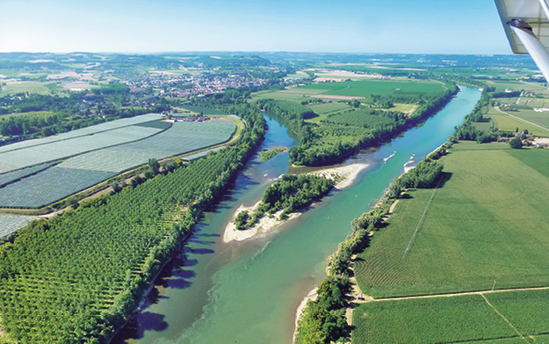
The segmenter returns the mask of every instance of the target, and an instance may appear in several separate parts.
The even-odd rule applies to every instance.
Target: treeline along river
[[[350,232],[350,222],[372,207],[395,177],[401,174],[406,163],[410,166],[445,142],[476,104],[481,95],[480,90],[462,87],[461,92],[442,110],[424,123],[379,148],[363,151],[348,160],[345,164],[364,163],[371,165],[358,176],[354,184],[346,189],[332,191],[329,196],[299,217],[284,224],[271,233],[242,242],[223,243],[223,234],[226,225],[241,204],[249,206],[258,201],[266,187],[279,175],[295,169],[289,167],[287,153],[281,154],[264,163],[256,156],[237,178],[232,189],[216,207],[205,213],[193,236],[179,255],[167,265],[160,277],[155,283],[156,287],[144,308],[114,339],[114,343],[291,343],[295,325],[296,308],[307,293],[325,278],[326,258],[336,250],[337,246]],[[272,119],[268,119],[269,128],[261,149],[298,144],[286,134],[286,129]]]

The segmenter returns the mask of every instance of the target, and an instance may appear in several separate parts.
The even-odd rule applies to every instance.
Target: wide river
[[[364,212],[370,210],[392,181],[403,172],[403,166],[414,156],[413,164],[445,142],[476,104],[481,95],[480,90],[462,87],[462,91],[441,111],[422,125],[409,131],[381,147],[361,152],[345,163],[369,163],[350,187],[333,192],[321,202],[316,204],[301,216],[286,223],[267,235],[240,242],[223,243],[222,236],[226,225],[240,205],[252,205],[258,201],[266,187],[282,173],[300,172],[289,168],[287,153],[281,154],[266,162],[260,162],[256,156],[237,178],[233,187],[216,207],[205,213],[195,233],[180,255],[167,265],[160,277],[155,283],[156,287],[145,308],[119,333],[112,343],[195,343],[199,344],[250,343],[291,343],[294,330],[296,309],[303,298],[325,278],[326,258],[336,250],[337,246],[350,232],[350,222]],[[269,129],[261,149],[277,146],[289,146],[297,144],[275,120],[268,119]],[[393,158],[383,161],[394,153]]]

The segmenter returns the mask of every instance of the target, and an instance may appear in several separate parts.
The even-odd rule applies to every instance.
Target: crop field
[[[182,104],[181,108],[188,111],[198,114],[202,112],[205,115],[223,115],[226,114],[222,112],[211,108],[201,106],[183,105]]]
[[[400,200],[386,226],[374,235],[370,247],[358,255],[355,272],[359,286],[365,293],[377,298],[399,296],[432,294],[491,289],[495,284],[495,289],[541,286],[549,285],[549,214],[546,210],[546,192],[549,188],[549,164],[537,162],[549,160],[549,151],[540,149],[514,151],[506,144],[478,144],[471,142],[459,142],[443,160],[446,182],[438,189],[414,189],[409,191],[406,198]]]
[[[263,99],[286,100],[293,101],[299,103],[305,100],[309,100],[307,97],[311,94],[301,93],[290,93],[282,91],[278,91],[276,92],[258,92],[257,94],[253,94],[252,101],[255,101]]]
[[[536,136],[549,137],[549,128],[545,128],[539,123],[535,122],[536,118],[528,118],[523,115],[519,117],[519,115],[523,110],[516,112],[503,113],[491,107],[490,107],[486,117],[489,117],[493,121],[493,126],[501,130],[514,132],[518,127],[521,132],[526,129],[530,132],[535,134]],[[549,116],[548,113],[536,113],[540,116]],[[529,121],[533,123],[525,122]]]
[[[252,102],[263,99],[286,100],[300,103],[312,96],[325,95],[342,96],[368,97],[372,94],[382,95],[398,93],[417,94],[443,91],[445,86],[440,83],[416,80],[411,81],[405,80],[364,80],[360,81],[334,82],[325,82],[296,87],[284,90],[272,92],[264,91],[252,94]],[[408,111],[415,109],[415,106],[405,105]],[[394,110],[407,112],[399,109]],[[339,104],[335,102],[331,104]]]
[[[338,111],[351,108],[350,106],[344,103],[332,102],[334,103],[324,103],[312,105],[307,106],[311,109],[311,110],[320,115],[336,111]]]
[[[463,342],[498,343],[543,343],[549,331],[549,292],[545,290],[532,290],[457,296],[373,302],[361,304],[353,313],[353,324],[356,328],[352,335],[353,343],[444,343]]]
[[[71,139],[51,142],[19,149],[0,152],[0,172],[6,172],[50,161],[64,158],[83,153],[142,139],[153,135],[162,131],[161,129],[138,126],[130,126],[101,132],[91,135],[82,136]]]
[[[366,80],[362,81],[358,81],[323,83],[313,84],[301,87],[297,87],[296,90],[309,89],[319,90],[318,89],[327,90],[322,94],[332,95],[355,96],[362,96],[367,97],[372,94],[381,95],[399,93],[406,93],[411,94],[424,93],[439,92],[443,90],[442,84],[433,82],[413,81],[372,80]]]
[[[0,147],[0,153],[13,150],[32,146],[36,146],[59,141],[90,135],[102,132],[125,127],[142,123],[149,122],[161,119],[163,116],[156,114],[148,114],[144,115],[107,122],[84,128],[56,135],[43,138],[23,141]]]
[[[504,81],[500,82],[496,81],[487,81],[488,85],[496,87],[496,92],[503,92],[507,89],[514,91],[518,91],[522,90],[539,93],[549,93],[548,89],[543,84],[535,83],[531,83],[511,81]]]
[[[115,175],[114,173],[52,167],[34,175],[24,178],[19,181],[0,188],[0,207],[11,207],[38,208],[56,201],[74,193],[94,185]]]
[[[485,301],[480,295],[467,295],[458,297],[417,299],[394,301],[371,302],[360,305],[353,313],[353,324],[357,328],[352,334],[353,344],[370,343],[442,343],[517,336],[513,330]]]
[[[12,233],[16,232],[19,228],[23,227],[38,217],[22,216],[0,215],[0,238],[4,237]]]
[[[56,82],[50,82],[46,83],[37,81],[22,81],[8,84],[2,86],[2,89],[0,93],[0,97],[10,94],[25,92],[31,93],[44,94],[53,94],[51,86],[49,87],[47,86],[51,85],[55,86]]]
[[[520,101],[519,104],[521,105],[525,105],[530,107],[535,108],[549,107],[549,99],[545,98],[529,97],[522,96]]]
[[[0,115],[0,120],[8,120],[9,118],[16,117],[14,118],[20,117],[31,116],[44,117],[44,118],[49,116],[54,115],[54,113],[49,111],[28,111],[30,112],[18,113],[6,114]]]
[[[162,158],[180,154],[222,143],[230,139],[235,130],[236,126],[230,122],[176,122],[170,129],[147,139],[139,141],[92,152],[68,159],[62,163],[59,167],[112,172],[120,172],[130,168],[147,162],[149,158]]]
[[[11,183],[20,179],[41,171],[46,169],[60,162],[61,161],[55,161],[57,162],[52,162],[41,164],[26,168],[2,174],[0,174],[0,188],[7,184]]]
[[[539,125],[545,128],[549,128],[549,113],[547,112],[537,112],[533,110],[520,109],[519,111],[511,113],[515,116],[528,121]]]
[[[396,111],[405,113],[410,114],[414,112],[417,109],[418,105],[414,104],[394,104],[394,107],[390,108],[389,111]]]
[[[369,110],[364,110],[360,110],[352,111],[348,111],[328,116],[325,121],[337,124],[341,124],[354,126],[361,127],[376,127],[386,125],[390,125],[394,123],[393,119],[386,117],[381,117],[378,115],[371,115]]]
[[[217,119],[207,122],[178,122],[173,124],[157,121],[157,115],[144,117],[140,120],[130,119],[121,123],[105,123],[96,127],[84,128],[81,133],[72,132],[73,137],[37,139],[31,144],[23,142],[17,147],[10,149],[10,145],[1,147],[5,150],[0,152],[0,179],[0,207],[37,208],[49,204],[94,185],[132,167],[146,163],[151,158],[159,159],[208,147],[228,141],[235,131],[236,125],[229,120]],[[184,160],[192,160],[208,154],[210,149],[185,158]],[[61,159],[66,159],[59,164]],[[116,127],[121,124],[125,126]]]

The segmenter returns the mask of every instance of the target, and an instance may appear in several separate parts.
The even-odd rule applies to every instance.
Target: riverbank
[[[292,339],[292,343],[295,343],[295,337],[297,333],[298,323],[301,317],[301,313],[305,308],[309,300],[314,301],[318,296],[317,291],[317,287],[316,287],[310,291],[307,295],[301,302],[298,307],[296,311],[295,324],[295,328],[294,333]]]
[[[251,207],[246,207],[242,205],[235,211],[231,220],[226,226],[223,237],[223,242],[226,243],[233,241],[243,241],[251,238],[259,234],[270,232],[270,231],[284,223],[300,216],[302,212],[291,213],[286,219],[282,220],[279,219],[283,209],[271,216],[265,215],[254,225],[244,230],[237,230],[235,223],[236,216],[243,211],[247,211],[251,214],[255,213],[261,201],[259,201]],[[338,189],[342,189],[352,185],[360,172],[369,166],[369,164],[360,163],[322,170],[306,173],[322,177],[336,181],[334,188]]]
[[[152,277],[148,287],[143,294],[141,298],[135,311],[129,315],[124,323],[115,329],[110,337],[106,342],[108,344],[112,344],[116,337],[123,328],[134,318],[141,312],[148,307],[147,301],[153,291],[156,287],[155,282],[160,276],[167,264],[171,262],[174,258],[175,254],[168,259],[162,262],[156,273]],[[187,242],[194,233],[194,231],[186,233],[183,237],[178,240],[180,244]]]

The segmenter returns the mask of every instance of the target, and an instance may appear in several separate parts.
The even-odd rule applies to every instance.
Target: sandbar
[[[223,242],[226,243],[233,241],[243,241],[252,238],[258,234],[268,232],[285,222],[293,219],[301,215],[301,212],[296,212],[289,214],[288,218],[284,220],[279,220],[282,209],[270,217],[265,214],[255,225],[243,230],[237,230],[234,222],[238,214],[242,211],[247,210],[249,214],[253,214],[262,200],[250,207],[246,207],[242,204],[235,212],[231,220],[226,226],[223,237]],[[336,179],[335,189],[342,189],[351,185],[361,171],[369,166],[369,164],[360,163],[311,172],[307,173],[326,177],[327,179]]]

